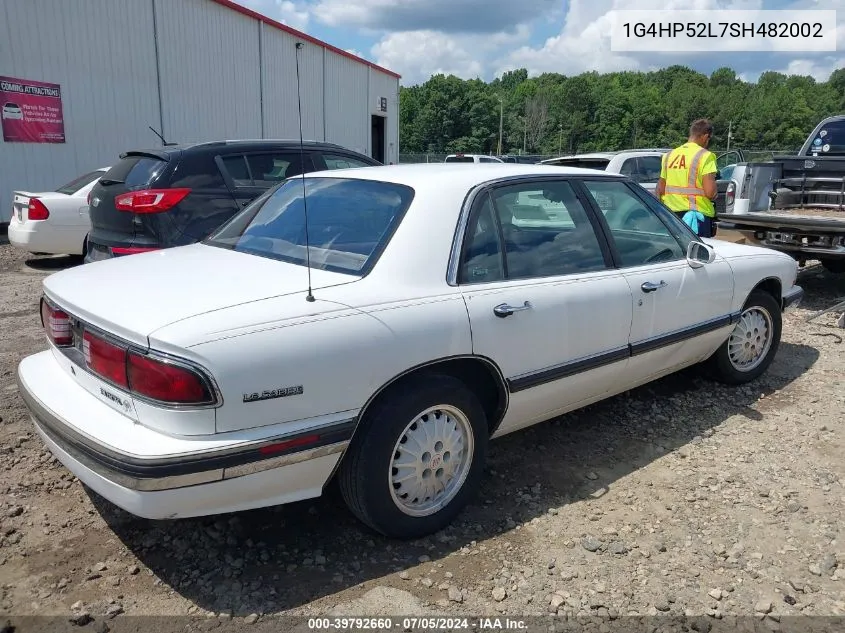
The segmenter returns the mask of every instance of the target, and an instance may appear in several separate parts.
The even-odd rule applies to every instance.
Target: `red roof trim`
[[[215,2],[226,7],[253,18],[296,37],[325,48],[344,57],[366,65],[376,70],[396,78],[400,79],[401,75],[380,66],[360,57],[354,55],[325,42],[272,19],[264,15],[247,8],[231,0],[212,0]]]

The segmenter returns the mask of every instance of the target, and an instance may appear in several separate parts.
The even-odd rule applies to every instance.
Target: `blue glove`
[[[705,218],[701,212],[695,211],[689,211],[683,216],[682,220],[698,235],[699,222],[703,222]]]

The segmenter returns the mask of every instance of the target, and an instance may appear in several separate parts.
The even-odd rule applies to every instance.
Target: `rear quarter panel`
[[[149,336],[152,347],[178,354],[184,347],[211,372],[221,391],[225,403],[217,411],[216,431],[221,432],[320,418],[330,421],[353,418],[381,387],[409,369],[445,357],[472,353],[471,335],[465,306],[459,292],[435,297],[397,300],[354,308],[331,299],[333,289],[341,296],[341,288],[319,290],[317,302],[307,303],[302,295],[273,299],[209,313],[165,327]],[[291,388],[295,395],[245,402],[244,395]]]

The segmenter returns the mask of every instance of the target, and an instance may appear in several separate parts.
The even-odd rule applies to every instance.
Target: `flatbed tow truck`
[[[735,165],[724,189],[723,200],[717,203],[717,229],[735,231],[742,235],[747,243],[770,248],[791,254],[803,267],[807,260],[819,260],[828,271],[845,274],[845,114],[826,118],[815,127],[796,156],[774,156],[770,162],[740,162]]]

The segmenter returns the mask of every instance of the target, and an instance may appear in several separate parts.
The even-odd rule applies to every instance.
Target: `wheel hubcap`
[[[744,311],[728,341],[728,354],[732,366],[739,371],[747,372],[756,368],[766,357],[771,346],[772,338],[772,322],[771,315],[763,307],[755,306]]]
[[[422,412],[405,428],[394,448],[390,466],[389,481],[392,498],[397,507],[405,514],[418,517],[433,514],[448,504],[461,489],[469,471],[474,449],[474,443],[470,423],[462,411],[447,405],[438,405]]]

